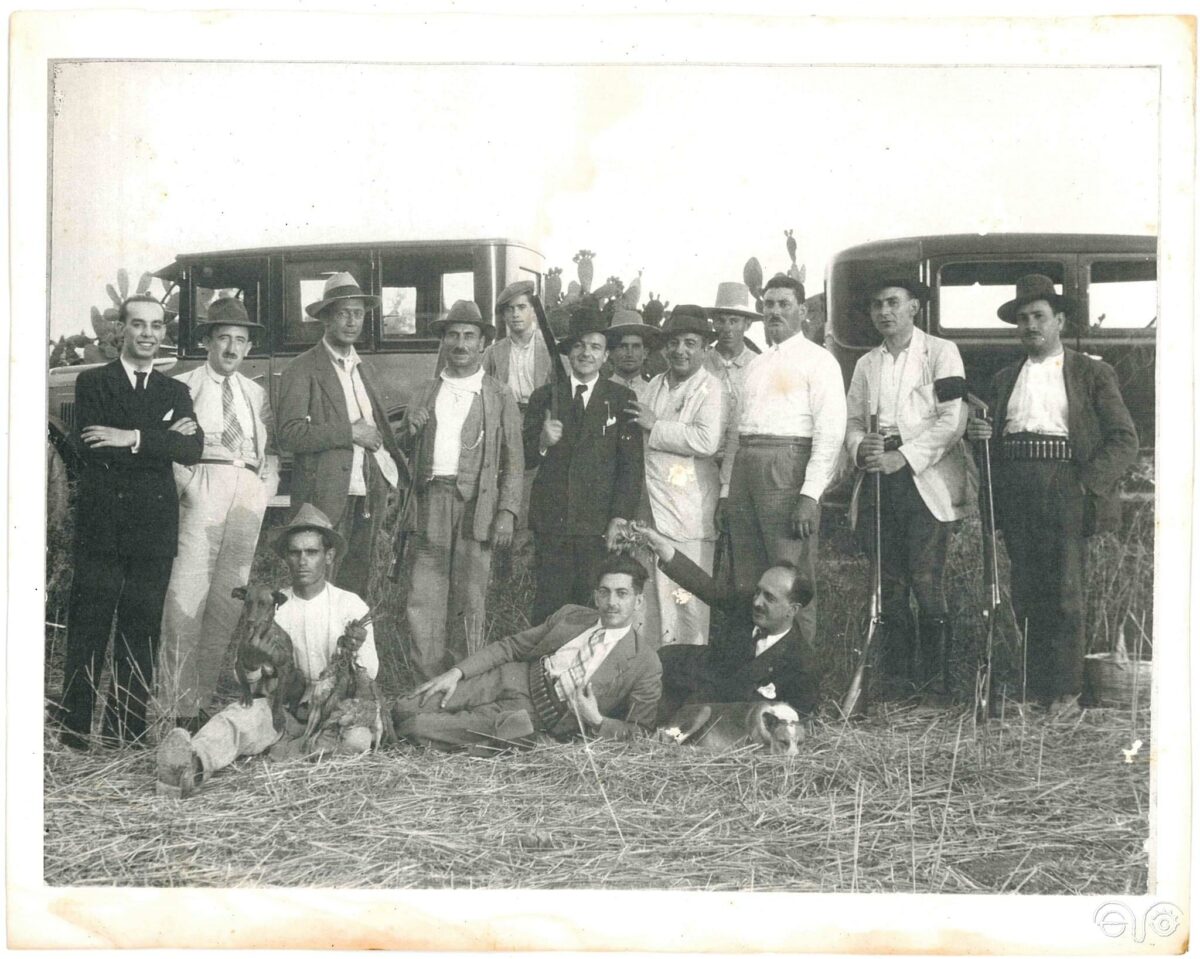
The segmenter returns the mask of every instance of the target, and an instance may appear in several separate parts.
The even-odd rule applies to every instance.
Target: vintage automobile
[[[320,299],[325,278],[334,272],[351,272],[365,290],[381,297],[383,309],[373,312],[356,348],[373,364],[389,420],[397,425],[416,386],[434,374],[439,342],[429,334],[429,323],[443,315],[457,299],[474,299],[485,318],[492,318],[495,294],[517,279],[530,279],[541,292],[544,267],[543,255],[521,243],[505,239],[411,241],[262,248],[181,255],[155,274],[168,290],[163,299],[179,289],[178,347],[155,363],[163,372],[174,375],[198,365],[205,356],[192,331],[213,298],[220,295],[240,298],[250,315],[268,329],[242,365],[242,373],[268,386],[273,401],[287,362],[319,341],[323,327],[306,314],[304,307]],[[73,464],[67,439],[73,426],[75,378],[87,365],[52,368],[49,375],[49,437],[71,470]],[[272,505],[287,506],[290,465],[285,457],[279,496]]]

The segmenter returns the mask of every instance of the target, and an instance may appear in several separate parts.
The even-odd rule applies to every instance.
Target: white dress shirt
[[[880,373],[879,412],[879,427],[882,435],[900,434],[898,412],[901,397],[906,396],[919,384],[922,370],[918,362],[909,363],[913,342],[911,338],[909,342],[895,357],[884,343],[882,350]]]
[[[371,403],[358,368],[362,361],[352,345],[347,356],[343,356],[334,351],[327,340],[321,339],[328,351],[343,391],[350,422],[362,419],[373,426],[380,427],[375,422]],[[364,465],[365,448],[354,443],[348,495],[366,496],[367,492]],[[398,486],[398,469],[385,448],[381,445],[373,454],[376,462],[387,481],[393,488]],[[383,424],[382,429],[390,428],[387,424]]]
[[[831,353],[797,333],[754,358],[747,369],[739,408],[738,434],[812,438],[812,446],[801,494],[818,501],[835,470],[846,427],[847,409],[840,366]]]
[[[1014,385],[1007,408],[1004,434],[1028,432],[1054,436],[1068,437],[1068,405],[1063,368],[1064,353],[1060,352],[1056,355],[1037,360],[1027,358]]]
[[[130,385],[136,390],[137,384],[135,373],[140,372],[147,374],[146,380],[148,384],[149,375],[153,370],[153,360],[148,366],[143,369],[139,369],[130,363],[122,353],[119,358],[121,364],[125,372]]]
[[[193,395],[193,405],[195,417],[204,434],[204,457],[222,459],[241,458],[249,465],[257,465],[258,455],[255,445],[256,426],[253,414],[243,388],[236,375],[228,376],[232,389],[234,412],[242,431],[243,441],[241,451],[231,451],[222,442],[224,423],[223,390],[227,377],[215,371],[206,361],[203,366],[204,375]]]
[[[781,632],[761,637],[756,640],[755,649],[755,657],[760,656],[786,636],[789,630],[785,630]]]
[[[572,401],[573,403],[577,387],[581,385],[585,386],[585,391],[582,395],[582,400],[585,411],[588,405],[595,386],[599,379],[599,376],[594,377],[591,381],[585,383],[577,378],[573,372],[570,376],[571,392]]]
[[[569,671],[590,637],[602,624],[598,622],[588,627],[549,656],[546,661],[546,673],[554,682],[557,690],[564,702],[570,702],[575,690],[583,687],[589,682],[596,671],[619,641],[631,631],[632,623],[623,627],[603,630],[603,639],[597,646],[581,681],[577,681],[570,676]]]
[[[449,376],[444,369],[441,375],[442,382],[435,401],[436,428],[434,438],[432,476],[455,477],[458,471],[463,426],[472,406],[482,389],[483,370],[479,369],[472,375],[462,378]]]
[[[531,394],[535,388],[535,350],[536,334],[530,336],[526,344],[522,346],[516,339],[510,336],[508,376],[508,385],[519,403],[528,403]]]
[[[291,588],[282,590],[287,599],[276,611],[274,621],[291,636],[297,665],[310,685],[319,677],[337,648],[337,640],[343,634],[348,623],[363,616],[368,610],[366,603],[356,594],[327,583],[321,593],[309,600],[295,596]],[[366,640],[357,653],[357,661],[373,679],[380,667],[371,624],[366,626]]]

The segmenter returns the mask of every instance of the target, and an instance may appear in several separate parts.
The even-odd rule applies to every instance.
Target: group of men
[[[94,692],[114,610],[117,616],[114,687],[103,729],[106,741],[140,742],[156,655],[159,693],[179,726],[160,750],[160,778],[181,791],[235,755],[286,745],[239,703],[212,714],[216,680],[238,613],[232,587],[245,584],[276,477],[275,449],[293,453],[292,522],[276,539],[293,584],[277,614],[298,646],[296,660],[308,683],[316,681],[368,587],[377,534],[405,470],[412,486],[400,524],[409,539],[407,619],[419,686],[392,709],[398,733],[416,742],[456,749],[583,729],[622,739],[650,728],[683,702],[776,699],[808,712],[817,706],[821,667],[816,652],[816,560],[821,498],[845,454],[859,471],[880,475],[885,674],[894,694],[945,687],[953,639],[943,582],[951,525],[976,507],[976,469],[964,439],[995,439],[997,514],[1013,564],[1013,605],[1028,634],[1030,691],[1054,712],[1072,709],[1083,684],[1083,537],[1110,525],[1116,485],[1136,454],[1137,438],[1109,366],[1062,347],[1061,333],[1074,307],[1043,277],[1024,277],[998,314],[1017,327],[1027,357],[995,377],[992,422],[968,416],[961,358],[955,345],[914,326],[930,291],[911,277],[883,278],[864,291],[863,306],[883,341],[858,361],[847,396],[835,357],[803,336],[804,285],[781,273],[766,283],[760,309],[743,283],[721,283],[713,307],[676,306],[660,330],[635,312],[580,303],[552,352],[538,327],[539,302],[529,280],[507,286],[494,306],[508,333],[501,339],[473,301],[458,301],[430,327],[441,341],[439,373],[418,390],[394,433],[354,344],[379,301],[339,273],[307,312],[324,326],[321,341],[286,367],[274,418],[263,389],[236,371],[260,329],[237,299],[215,300],[200,331],[209,356],[205,365],[172,380],[152,369],[163,328],[161,305],[143,296],[126,301],[121,359],[78,379],[77,423],[86,459],[62,712],[64,744],[87,748]],[[535,591],[530,630],[481,647],[493,550],[526,549],[532,537]],[[346,728],[337,748],[365,748],[361,729]],[[711,607],[725,611],[723,630],[709,639]],[[745,336],[755,321],[763,322],[763,350]],[[722,531],[730,547],[714,577]],[[655,356],[666,369],[651,378],[644,369]]]

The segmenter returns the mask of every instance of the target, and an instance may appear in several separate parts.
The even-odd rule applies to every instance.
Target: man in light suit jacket
[[[992,380],[991,395],[996,437],[993,474],[996,516],[1011,562],[1012,600],[1018,623],[1026,634],[1028,691],[1057,718],[1078,714],[1086,646],[1084,631],[1085,537],[1117,527],[1120,515],[1119,482],[1137,458],[1138,438],[1112,366],[1064,347],[1060,339],[1069,316],[1081,322],[1082,305],[1056,291],[1051,278],[1034,273],[1018,279],[1015,297],[998,308],[998,317],[1017,327],[1026,358],[999,371]],[[971,440],[991,438],[992,425],[973,416],[967,429]]]
[[[231,591],[247,584],[265,511],[278,486],[278,458],[274,451],[274,422],[266,390],[238,371],[255,338],[265,327],[250,319],[240,300],[222,297],[212,302],[198,332],[208,355],[204,364],[175,378],[187,386],[205,439],[201,461],[193,467],[174,466],[180,501],[178,548],[164,607],[158,676],[160,706],[165,715],[175,715],[176,723],[195,734],[207,718],[223,661],[242,607]]]
[[[445,367],[437,378],[416,393],[399,431],[401,440],[411,452],[414,493],[401,524],[414,533],[407,618],[418,674],[429,680],[468,654],[468,633],[475,631],[482,636],[493,548],[509,548],[520,501],[524,465],[520,418],[512,392],[480,369],[484,342],[496,332],[483,318],[476,303],[460,300],[453,304],[446,318],[430,323],[431,332],[441,337]]]
[[[78,750],[88,750],[95,697],[116,612],[113,683],[106,705],[102,740],[106,745],[139,744],[146,730],[146,711],[162,619],[163,603],[178,539],[178,503],[171,463],[193,464],[199,460],[205,440],[201,429],[186,435],[180,426],[193,417],[191,396],[184,385],[153,369],[153,361],[167,331],[163,308],[153,297],[138,295],[121,305],[122,347],[119,359],[81,374],[76,383],[76,435],[83,461],[75,523],[76,537],[61,708],[62,744]]]
[[[912,691],[914,641],[909,595],[914,593],[919,608],[920,672],[922,688],[931,693],[940,670],[942,694],[948,693],[952,634],[943,585],[951,524],[975,508],[976,477],[963,440],[967,419],[964,366],[954,343],[927,334],[915,326],[915,319],[928,297],[928,287],[904,276],[876,281],[865,297],[867,310],[884,342],[858,359],[849,389],[846,449],[853,461],[868,474],[880,473],[882,502],[881,551],[884,632],[883,653],[886,680],[891,692],[906,694]],[[870,431],[870,415],[879,414],[878,430]]]
[[[661,667],[652,647],[631,625],[640,607],[646,574],[640,563],[624,554],[606,557],[597,570],[593,608],[568,604],[540,625],[488,645],[442,675],[420,686],[392,706],[397,734],[419,744],[445,749],[471,747],[492,749],[521,742],[538,733],[564,740],[581,731],[599,737],[624,740],[647,734],[653,727],[661,690]]]
[[[366,295],[350,273],[333,274],[326,282],[322,299],[305,307],[307,313],[324,324],[324,337],[312,348],[292,361],[282,373],[277,415],[279,448],[295,455],[291,487],[292,516],[306,502],[315,506],[331,521],[348,545],[345,553],[337,558],[333,584],[366,597],[375,539],[385,515],[390,491],[398,488],[402,457],[373,383],[372,372],[353,347],[366,327],[367,312],[380,306],[380,297]]]

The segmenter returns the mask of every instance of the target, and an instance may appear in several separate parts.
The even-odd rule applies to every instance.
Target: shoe
[[[199,761],[192,748],[190,735],[186,730],[178,727],[171,730],[159,745],[156,756],[157,777],[156,794],[164,797],[180,799],[186,798],[193,792],[200,777]]]

